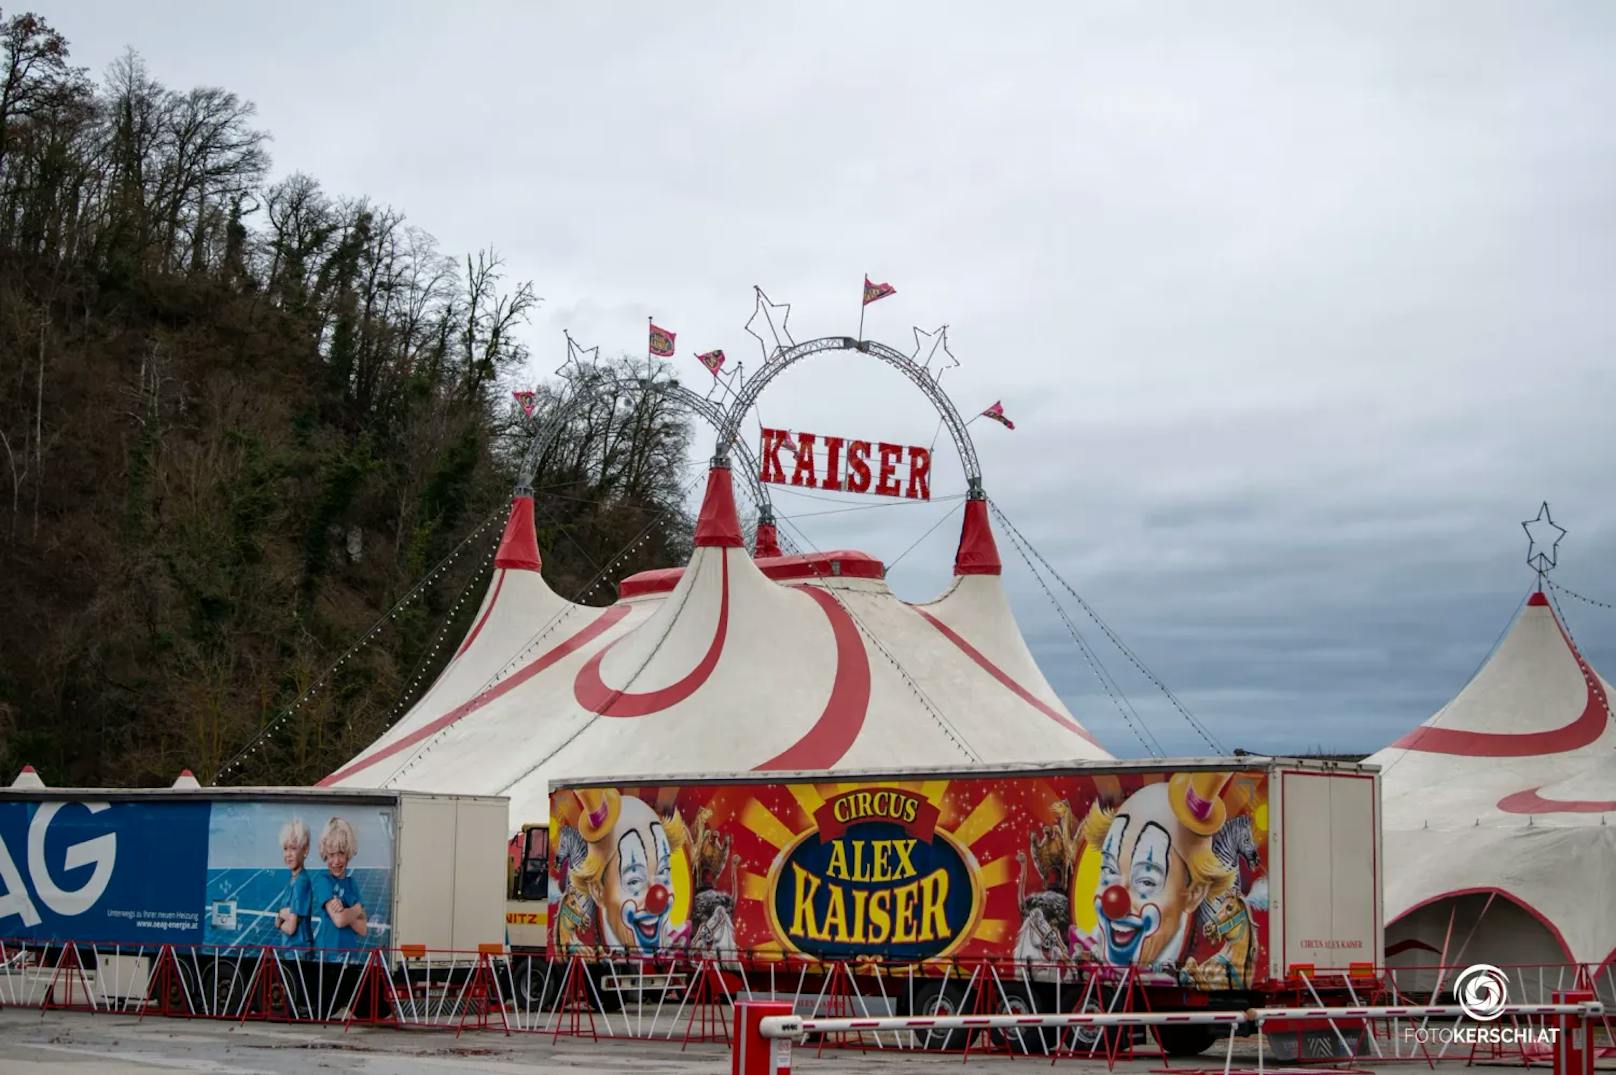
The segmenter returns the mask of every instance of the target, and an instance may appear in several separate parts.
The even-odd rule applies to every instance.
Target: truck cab
[[[507,894],[506,927],[508,944],[514,950],[541,951],[545,948],[548,922],[549,876],[549,826],[543,823],[525,823],[521,831],[509,839],[507,849]]]

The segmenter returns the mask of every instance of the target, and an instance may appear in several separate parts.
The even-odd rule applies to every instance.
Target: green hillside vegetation
[[[530,376],[521,331],[542,300],[489,249],[451,257],[394,208],[327,192],[312,176],[273,176],[267,134],[254,125],[254,107],[223,88],[168,89],[130,52],[97,81],[71,64],[66,40],[41,19],[27,14],[0,19],[0,609],[0,755],[7,779],[26,760],[54,785],[166,785],[185,766],[205,780],[319,680],[325,669],[380,618],[385,625],[231,775],[232,783],[301,783],[320,778],[374,737],[437,674],[476,608],[528,429],[508,391]],[[609,575],[682,561],[690,529],[683,514],[687,423],[661,396],[629,387],[567,407],[568,430],[544,456],[535,482],[546,578],[572,598],[637,534],[646,537]],[[394,619],[387,610],[458,548],[446,570]],[[558,407],[554,386],[540,392],[541,409]]]

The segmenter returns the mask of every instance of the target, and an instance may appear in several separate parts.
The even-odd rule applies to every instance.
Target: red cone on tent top
[[[707,484],[697,523],[694,544],[698,547],[743,547],[743,540],[734,498],[730,470],[727,466],[714,465],[710,470]]]
[[[756,531],[753,558],[764,558],[779,557],[783,554],[778,542],[777,528],[775,524],[760,522],[757,526]]]
[[[512,507],[495,559],[496,568],[540,571],[542,564],[535,533],[533,498],[522,494],[513,498]]]
[[[184,768],[175,781],[172,787],[177,788],[199,788],[200,784],[190,769]]]
[[[982,499],[970,499],[966,501],[961,535],[955,561],[954,572],[955,576],[974,575],[1001,575],[1001,565],[988,516],[987,502]]]
[[[1530,606],[1548,606],[1549,602],[1545,594],[1541,591],[1536,591],[1529,596],[1527,603]]]
[[[13,782],[11,786],[15,788],[42,788],[46,786],[32,765],[25,764]]]

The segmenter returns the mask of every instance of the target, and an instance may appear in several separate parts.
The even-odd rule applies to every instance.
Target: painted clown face
[[[1136,791],[1118,809],[1101,846],[1101,867],[1095,902],[1106,963],[1148,966],[1181,961],[1195,910],[1207,897],[1207,885],[1194,882],[1187,864],[1195,854],[1207,848],[1210,840],[1185,828],[1171,808],[1167,784],[1153,784]]]
[[[617,823],[603,843],[609,859],[602,878],[601,919],[605,931],[618,945],[650,953],[667,946],[668,919],[673,905],[672,850],[664,825],[649,805],[636,798],[624,797]]]

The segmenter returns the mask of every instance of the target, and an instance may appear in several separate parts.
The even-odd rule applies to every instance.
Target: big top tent
[[[387,732],[322,782],[326,786],[384,787],[510,796],[512,826],[546,819],[548,782],[556,778],[644,773],[967,764],[1112,757],[1065,708],[1032,659],[1005,596],[985,498],[967,501],[952,587],[930,604],[908,604],[888,590],[880,561],[853,550],[756,558],[745,550],[728,467],[710,469],[689,564],[623,579],[617,601],[604,609],[573,604],[552,592],[541,576],[530,497],[516,497],[482,606],[454,657],[427,693]]]
[[[1383,768],[1385,896],[1388,962],[1404,968],[1483,963],[1504,967],[1512,977],[1534,976],[1537,968],[1577,963],[1607,968],[1616,952],[1616,828],[1607,823],[1616,816],[1616,733],[1609,708],[1610,686],[1586,662],[1542,589],[1533,592],[1494,652],[1456,697],[1412,731],[1366,760]]]

